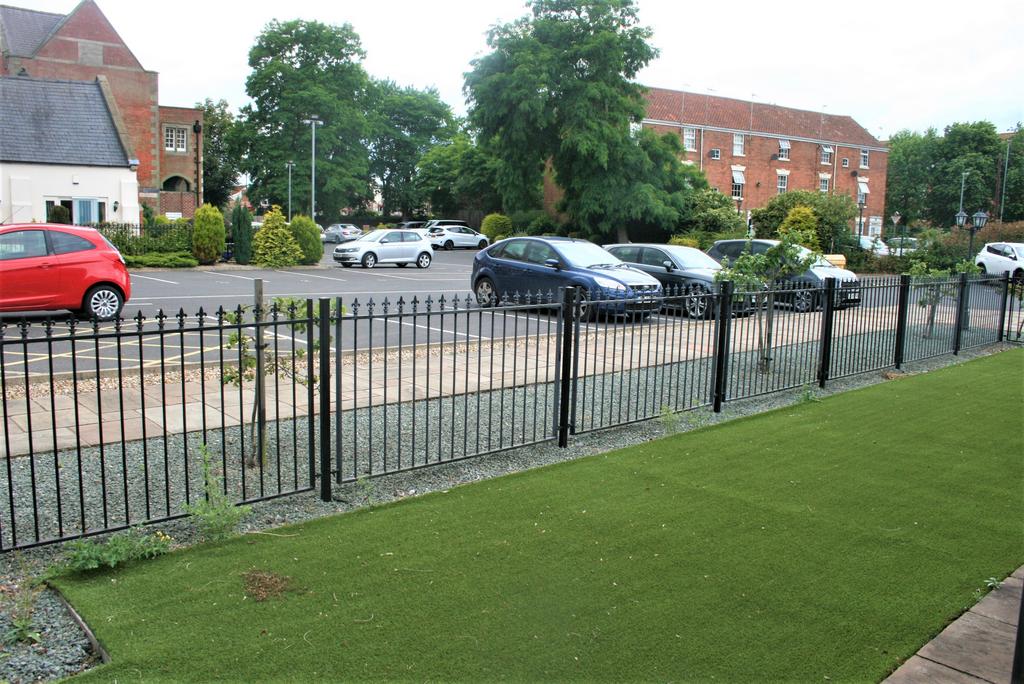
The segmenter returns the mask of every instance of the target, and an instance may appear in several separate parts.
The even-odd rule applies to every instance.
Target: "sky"
[[[844,3],[817,0],[706,2],[679,0],[636,0],[640,22],[654,30],[653,43],[660,53],[636,79],[647,86],[691,91],[850,116],[882,141],[901,129],[922,131],[959,122],[989,120],[1001,131],[1012,130],[1024,117],[1024,7],[1019,0],[976,0],[970,3],[925,3],[921,0],[862,0]],[[227,2],[223,0],[177,0],[172,6],[145,0],[95,0],[144,67],[160,73],[160,105],[189,106],[206,98],[226,99],[234,111],[246,103],[247,52],[268,21],[298,19],[353,25],[366,53],[364,67],[371,76],[418,88],[434,87],[457,114],[464,115],[463,77],[473,59],[487,53],[487,28],[527,14],[525,0],[308,0]],[[5,4],[67,14],[78,3],[74,0],[5,0]]]

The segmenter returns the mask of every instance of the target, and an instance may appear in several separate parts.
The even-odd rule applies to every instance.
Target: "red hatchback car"
[[[58,224],[13,224],[0,227],[0,312],[68,309],[82,316],[104,320],[116,318],[131,294],[130,277],[120,252],[95,229]]]

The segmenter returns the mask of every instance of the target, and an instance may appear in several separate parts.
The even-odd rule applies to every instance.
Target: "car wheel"
[[[977,265],[980,269],[980,274],[983,275],[987,275],[987,269],[984,263],[978,263]]]
[[[1017,281],[1021,281],[1024,280],[1024,269],[1019,268],[1014,271],[1011,278]]]
[[[485,240],[480,240],[478,244],[478,249],[484,249],[488,246],[488,242]]]
[[[421,269],[427,268],[431,265],[432,258],[431,254],[427,252],[421,252],[417,258],[416,263],[417,267]]]
[[[454,243],[452,240],[448,240],[443,244],[444,248],[446,251],[450,251],[454,249]]]
[[[591,303],[589,291],[582,287],[576,287],[577,299],[576,308],[580,322],[589,322],[595,320],[596,316],[596,306]]]
[[[474,293],[476,297],[477,304],[482,307],[492,306],[497,304],[497,295],[494,284],[489,278],[483,277],[478,280],[474,289]]]
[[[123,295],[117,288],[109,285],[99,285],[90,289],[85,295],[82,308],[79,313],[83,316],[89,318],[95,318],[99,320],[111,320],[116,318],[120,313],[124,303]]]
[[[398,262],[396,265],[400,268],[404,268],[408,266],[408,262]]]
[[[376,256],[372,252],[364,255],[361,263],[362,263],[363,268],[374,268],[377,262]]]
[[[799,313],[806,313],[815,310],[816,306],[816,298],[815,294],[812,290],[801,288],[794,292],[791,299],[793,310]]]
[[[687,298],[685,299],[684,308],[686,315],[691,318],[702,319],[709,318],[712,310],[710,299],[710,290],[702,285],[696,284],[687,288]]]

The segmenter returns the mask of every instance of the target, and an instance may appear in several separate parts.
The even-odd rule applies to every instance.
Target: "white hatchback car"
[[[419,268],[428,268],[432,260],[430,244],[418,233],[411,230],[396,230],[380,229],[371,232],[359,239],[344,243],[334,249],[333,260],[345,268],[358,264],[365,268],[372,268],[379,263],[393,263],[402,268],[414,262]]]
[[[429,229],[428,238],[434,248],[442,248],[449,250],[456,248],[472,248],[485,249],[489,244],[489,239],[484,235],[466,226],[450,226],[434,227]]]
[[[975,259],[975,264],[981,268],[983,274],[998,275],[1009,273],[1011,277],[1019,279],[1024,277],[1024,243],[997,242],[985,244]]]
[[[879,237],[863,235],[859,237],[859,245],[861,249],[871,252],[878,256],[886,256],[890,255],[890,248]]]

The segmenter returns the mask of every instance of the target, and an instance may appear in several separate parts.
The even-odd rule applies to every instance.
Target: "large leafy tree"
[[[889,143],[890,147],[887,170],[886,211],[890,215],[897,211],[901,214],[902,225],[910,225],[924,218],[928,213],[928,195],[932,177],[932,170],[937,158],[939,139],[935,129],[928,129],[924,134],[903,130],[893,135]]]
[[[548,160],[564,193],[560,207],[583,232],[627,238],[629,226],[654,223],[669,229],[680,219],[682,197],[673,197],[679,182],[663,168],[665,141],[651,136],[632,136],[629,127],[642,119],[645,107],[642,87],[634,82],[635,75],[658,54],[650,44],[651,30],[640,25],[633,0],[531,0],[529,16],[493,28],[488,35],[489,53],[473,62],[471,71],[466,74],[465,89],[471,109],[470,119],[485,140],[492,141],[501,163],[497,179],[507,209],[531,208],[537,204],[541,178]]]
[[[969,215],[979,210],[991,211],[995,199],[994,195],[1003,146],[993,124],[985,121],[970,123],[957,123],[947,126],[936,146],[935,160],[929,169],[931,175],[928,195],[926,216],[935,226],[950,226],[960,206],[961,181],[963,181],[963,209]]]
[[[832,251],[841,246],[849,240],[851,223],[857,215],[857,206],[849,195],[829,195],[824,193],[811,191],[793,191],[775,196],[763,207],[752,210],[751,215],[757,238],[779,238],[779,229],[790,213],[796,207],[808,207],[813,211],[817,224],[818,241],[822,248]]]
[[[223,208],[227,205],[238,178],[240,167],[240,158],[232,143],[235,120],[224,98],[216,102],[207,97],[204,102],[196,103],[196,108],[203,110],[203,195],[205,202],[219,208]]]
[[[341,208],[358,206],[371,197],[368,142],[370,127],[367,112],[369,80],[361,64],[364,54],[357,35],[349,24],[333,26],[314,21],[295,20],[281,23],[275,20],[266,26],[249,53],[250,72],[245,87],[253,103],[242,108],[237,140],[245,156],[243,167],[251,176],[249,195],[255,202],[264,199],[283,205],[287,198],[287,162],[294,161],[292,197],[295,209],[309,207],[311,168],[311,125],[302,122],[316,115],[324,124],[316,131],[316,219],[329,221],[338,216]]]
[[[433,147],[450,140],[456,129],[452,112],[449,106],[442,101],[435,90],[420,91],[413,88],[402,88],[389,81],[374,83],[371,119],[370,172],[380,187],[384,214],[400,213],[406,217],[420,212],[426,199],[416,181],[417,165],[424,154]]]
[[[499,210],[503,204],[497,188],[497,177],[501,164],[493,154],[475,144],[469,134],[462,132],[455,135],[451,141],[431,148],[420,159],[417,171],[416,183],[419,191],[429,205],[432,213],[441,216],[451,216],[465,210],[487,213]]]
[[[1019,123],[1016,130],[1008,145],[1004,143],[1002,152],[1004,165],[1002,170],[1005,174],[1005,189],[1000,188],[1001,192],[1000,202],[1003,210],[1003,220],[1007,222],[1024,220],[1024,128]],[[1009,151],[1008,164],[1006,164],[1007,149]]]

